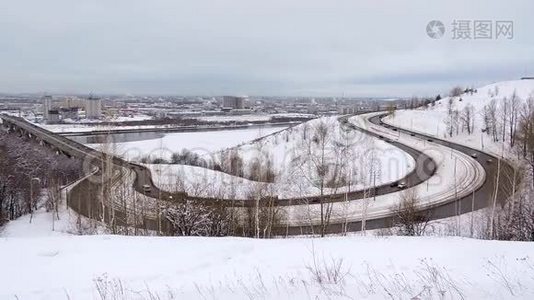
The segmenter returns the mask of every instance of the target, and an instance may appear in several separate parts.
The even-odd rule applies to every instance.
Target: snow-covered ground
[[[335,160],[339,155],[339,144],[343,144],[349,149],[344,159],[350,162],[348,167],[352,167],[352,174],[354,178],[351,182],[354,187],[363,187],[375,184],[377,185],[398,180],[414,169],[415,165],[413,158],[396,147],[381,140],[351,129],[345,130],[337,120],[338,117],[324,117],[306,122],[269,136],[228,150],[237,151],[243,158],[245,162],[259,158],[271,160],[274,169],[281,181],[287,182],[295,176],[305,177],[304,175],[295,173],[295,162],[299,160],[309,160],[318,154],[310,155],[309,151],[319,151],[313,141],[313,137],[321,123],[328,127],[327,142],[325,154],[327,160],[335,164]],[[302,165],[301,168],[306,168],[305,172],[314,173],[310,166]],[[378,170],[376,176],[370,176],[371,169]],[[374,166],[369,165],[373,159]]]
[[[127,159],[136,160],[147,155],[153,158],[158,158],[170,159],[173,152],[179,152],[183,149],[187,149],[192,151],[201,155],[209,156],[214,152],[246,142],[284,129],[284,127],[267,127],[240,129],[191,132],[167,133],[163,137],[158,139],[144,140],[131,142],[117,143],[116,148],[117,153]],[[102,148],[101,144],[88,144],[88,146],[98,149]]]
[[[384,122],[407,129],[433,135],[439,138],[445,138],[471,147],[498,155],[507,154],[506,143],[493,143],[491,137],[480,131],[484,128],[483,112],[484,107],[490,103],[492,99],[495,99],[497,106],[501,105],[505,97],[510,99],[515,90],[516,96],[520,98],[522,103],[530,97],[534,97],[534,80],[515,80],[495,83],[477,89],[477,93],[471,94],[463,94],[459,97],[455,97],[453,101],[453,109],[457,110],[461,113],[465,106],[469,104],[473,106],[474,110],[474,133],[469,134],[465,131],[460,131],[458,135],[448,136],[445,123],[448,115],[448,107],[449,97],[446,97],[436,102],[435,106],[430,106],[426,109],[408,110],[402,110],[396,111],[393,117],[389,116],[384,118]]]
[[[320,122],[324,122],[331,126],[330,140],[327,146],[326,155],[331,162],[338,157],[338,153],[333,149],[336,142],[346,142],[351,152],[352,156],[344,158],[352,168],[353,180],[343,186],[331,188],[325,188],[325,193],[340,193],[351,190],[361,189],[374,185],[378,185],[399,180],[415,168],[415,162],[413,158],[396,147],[381,140],[364,135],[360,132],[352,129],[346,132],[342,131],[336,117],[327,117],[313,120],[253,141],[215,153],[210,158],[218,162],[222,154],[236,151],[243,159],[246,174],[251,162],[259,158],[264,166],[266,160],[271,160],[276,177],[274,183],[264,185],[269,187],[269,191],[281,198],[300,197],[319,194],[319,186],[304,173],[308,172],[312,175],[313,171],[311,166],[304,165],[308,159],[305,147],[311,142],[315,127]],[[197,191],[202,190],[201,195],[206,196],[215,189],[233,187],[232,191],[226,190],[225,195],[234,195],[242,199],[258,188],[258,184],[252,181],[243,179],[220,172],[194,167],[178,165],[155,165],[150,167],[156,184],[165,189],[175,186],[180,180],[186,191]],[[376,176],[372,176],[369,164],[371,159],[375,159]],[[304,163],[300,166],[295,164],[296,159],[301,159]],[[198,187],[205,186],[204,190]],[[168,157],[165,153],[161,156]]]
[[[0,299],[102,299],[100,291],[107,293],[107,299],[154,299],[157,294],[159,299],[334,299],[340,298],[393,299],[531,299],[534,295],[534,243],[491,241],[452,237],[389,237],[353,236],[318,239],[308,238],[264,240],[237,238],[134,237],[106,235],[84,236],[71,235],[61,230],[69,226],[64,221],[56,225],[56,232],[51,232],[51,215],[42,211],[35,215],[30,225],[28,215],[8,224],[0,234],[0,261],[2,268],[0,279]]]

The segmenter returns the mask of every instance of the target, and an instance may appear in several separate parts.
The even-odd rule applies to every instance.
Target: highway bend
[[[388,125],[382,122],[384,114],[372,117],[368,120],[376,125],[396,130],[402,133],[425,139],[431,139],[433,143],[437,143],[454,149],[468,155],[477,154],[477,158],[486,172],[485,180],[482,186],[468,196],[429,208],[425,212],[433,219],[439,219],[457,215],[490,206],[495,190],[498,158],[484,152],[427,135]],[[95,167],[102,166],[104,156],[101,152],[32,124],[21,118],[4,115],[0,115],[4,125],[23,134],[27,134],[32,138],[53,147],[62,154],[83,159],[85,165],[89,164]],[[223,199],[192,197],[184,193],[170,193],[159,189],[154,185],[150,170],[142,165],[128,162],[119,157],[114,156],[111,161],[116,165],[129,168],[135,172],[136,176],[134,183],[135,190],[149,197],[167,201],[185,199],[204,202],[223,201],[229,201],[229,206],[245,207],[254,205],[255,201]],[[381,138],[404,151],[414,158],[416,162],[416,169],[399,181],[405,181],[409,187],[420,184],[432,176],[436,170],[436,164],[432,159],[419,151],[397,141],[382,137]],[[318,225],[304,227],[287,225],[276,229],[277,234],[297,235],[318,232]],[[278,199],[274,202],[280,206],[314,204],[320,202],[320,197],[307,197],[303,198]],[[344,231],[357,231],[361,229],[361,221],[356,221],[347,223],[329,224],[328,233],[336,233]],[[366,220],[366,229],[375,229],[389,227],[394,221],[392,216]],[[510,182],[501,178],[496,198],[502,203],[511,193]],[[367,197],[377,196],[399,191],[398,187],[385,184],[367,192]],[[369,135],[379,137],[376,133],[355,126],[348,121],[349,116],[343,116],[338,119],[343,125],[355,130],[359,130]],[[501,174],[513,174],[513,167],[504,160],[500,160]],[[334,202],[346,200],[347,194],[328,195],[324,201]],[[357,200],[363,198],[363,191],[352,191],[348,196],[350,200]],[[143,188],[144,184],[151,187],[150,192],[146,193]],[[487,162],[491,159],[492,163]]]
[[[102,166],[103,154],[99,151],[64,137],[63,135],[56,134],[28,122],[21,118],[15,117],[1,116],[5,121],[18,127],[33,135],[39,140],[58,148],[62,154],[82,158],[86,166],[90,164],[96,167]],[[241,207],[251,207],[255,205],[255,201],[237,199],[223,199],[191,196],[183,192],[172,193],[159,189],[154,183],[151,172],[148,168],[140,164],[128,162],[119,157],[113,156],[113,163],[120,166],[129,168],[136,173],[136,179],[133,185],[136,191],[149,197],[155,198],[166,201],[186,199],[208,203],[215,201],[228,201],[230,206]],[[434,175],[436,168],[435,162],[425,154],[398,142],[395,146],[410,155],[416,162],[415,168],[399,181],[405,182],[408,187],[418,185]],[[387,183],[365,190],[357,190],[346,193],[331,194],[323,197],[323,203],[347,201],[345,199],[357,200],[366,197],[373,197],[399,191],[398,186]],[[309,197],[277,198],[274,202],[276,206],[284,206],[314,204],[320,203],[322,197],[316,196],[307,196]],[[342,125],[347,127],[351,130],[359,130],[376,137],[377,135],[348,123],[348,116],[338,118]],[[151,186],[149,191],[142,188],[146,185]],[[392,144],[393,140],[383,138]],[[93,168],[85,168],[91,170]]]

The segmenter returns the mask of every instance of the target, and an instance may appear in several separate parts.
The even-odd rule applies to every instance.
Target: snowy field
[[[107,299],[155,299],[155,294],[160,299],[367,299],[532,299],[534,295],[534,243],[490,241],[451,237],[389,237],[353,236],[318,239],[306,238],[265,240],[238,238],[132,237],[107,235],[79,236],[67,234],[69,217],[62,213],[62,221],[56,223],[56,232],[51,231],[51,214],[39,211],[30,225],[28,215],[9,223],[0,234],[0,253],[2,269],[0,299],[101,299],[99,290],[107,293]]]
[[[170,159],[173,152],[179,152],[183,149],[188,149],[201,155],[209,156],[214,152],[246,142],[284,129],[284,127],[263,127],[261,128],[254,128],[210,131],[188,132],[171,133],[165,134],[163,138],[131,142],[117,143],[116,148],[117,153],[127,159],[135,160],[148,155],[154,158],[158,158]],[[102,147],[100,144],[88,144],[88,146],[98,149]]]
[[[495,99],[497,106],[502,105],[503,98],[510,99],[515,91],[517,97],[519,97],[521,104],[530,97],[534,97],[534,80],[517,80],[494,83],[477,89],[477,93],[472,94],[464,94],[453,99],[453,108],[461,112],[466,105],[472,105],[474,109],[474,133],[469,134],[465,131],[460,131],[457,136],[455,132],[452,138],[448,136],[445,121],[448,115],[448,106],[449,96],[437,101],[435,106],[426,109],[408,110],[402,110],[396,111],[393,117],[389,116],[384,118],[384,122],[393,125],[410,130],[417,131],[441,138],[445,138],[471,147],[498,155],[507,154],[506,143],[492,143],[491,137],[480,131],[484,128],[483,112],[484,107],[490,103],[492,99]],[[458,101],[460,97],[463,101]]]

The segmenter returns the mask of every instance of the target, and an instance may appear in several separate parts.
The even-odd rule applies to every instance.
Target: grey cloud
[[[534,37],[531,33],[534,23],[529,15],[534,8],[530,1],[452,1],[433,2],[431,6],[427,1],[247,1],[243,0],[211,1],[104,1],[28,0],[8,3],[0,12],[0,92],[74,92],[182,94],[321,95],[349,95],[364,96],[429,94],[442,90],[455,83],[479,83],[518,77],[533,63]],[[440,40],[431,40],[425,34],[426,23],[433,19],[443,20],[448,27],[450,20],[463,19],[509,19],[514,21],[516,37],[509,41],[453,41],[447,36]]]

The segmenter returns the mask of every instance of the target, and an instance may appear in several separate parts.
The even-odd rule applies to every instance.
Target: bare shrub
[[[98,294],[101,300],[114,300],[127,299],[127,293],[120,279],[109,279],[105,273],[103,276],[97,277],[94,281],[95,287]]]
[[[341,258],[330,258],[330,260],[326,260],[324,257],[319,261],[316,254],[314,245],[312,247],[312,252],[313,264],[305,267],[312,275],[312,279],[317,283],[321,285],[328,284],[343,284],[345,279],[350,273],[350,267],[348,267],[344,264],[344,260]]]
[[[184,200],[176,204],[171,204],[163,210],[163,216],[171,223],[173,235],[184,236],[221,236],[228,235],[234,221],[228,212],[228,208],[221,202],[210,205],[198,201]]]
[[[398,234],[410,236],[420,236],[424,234],[430,219],[429,213],[418,210],[418,204],[420,200],[416,190],[412,188],[402,192],[401,194],[399,203],[391,209],[395,213],[394,223],[398,228]]]

